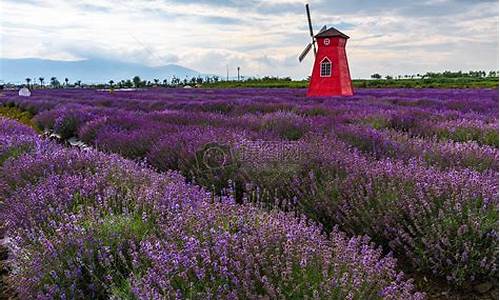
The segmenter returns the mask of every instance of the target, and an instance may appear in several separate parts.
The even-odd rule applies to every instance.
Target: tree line
[[[411,74],[399,75],[395,76],[387,75],[383,77],[381,74],[377,73],[372,74],[369,78],[378,80],[383,78],[388,80],[399,79],[432,79],[455,78],[499,78],[499,71],[490,71],[488,72],[481,70],[479,71],[472,71],[464,72],[460,71],[452,72],[454,71],[434,72],[428,72],[424,74]]]
[[[202,86],[205,87],[307,87],[309,79],[297,81],[293,80],[289,77],[277,77],[267,76],[259,78],[253,77],[245,77],[241,76],[239,80],[223,80],[218,76],[199,76],[187,77],[183,79],[175,76],[169,79],[162,79],[156,78],[152,80],[142,80],[139,75],[129,79],[125,79],[118,81],[110,80],[106,83],[88,84],[78,80],[71,82],[69,78],[65,78],[61,81],[56,77],[51,77],[47,82],[44,77],[34,78],[26,78],[24,86],[31,88],[107,88],[111,89],[130,88],[173,87],[191,86],[196,87]],[[442,72],[428,72],[424,74],[409,74],[393,76],[387,75],[384,77],[378,73],[375,73],[370,76],[371,80],[357,79],[352,82],[358,87],[380,87],[389,85],[394,86],[400,86],[404,83],[404,87],[422,86],[427,86],[431,84],[454,87],[457,85],[466,87],[472,83],[474,87],[479,85],[476,81],[494,81],[497,86],[499,74],[499,71],[471,71],[467,72],[457,71],[446,71]],[[7,87],[15,88],[19,86],[14,84],[6,84]],[[0,89],[3,89],[4,84],[0,84]]]
[[[144,80],[139,77],[141,76],[135,76],[130,79],[125,79],[118,81],[110,80],[106,83],[98,83],[94,84],[84,83],[80,80],[70,82],[69,78],[65,78],[62,82],[57,79],[57,77],[51,77],[47,83],[44,77],[39,77],[36,81],[31,78],[26,78],[24,85],[30,88],[62,88],[69,87],[73,88],[84,87],[107,88],[136,88],[159,87],[174,87],[190,85],[194,86],[203,84],[216,83],[220,81],[220,76],[213,76],[194,76],[190,78],[186,78],[182,79],[178,77],[174,76],[169,80],[168,78],[161,80],[156,78],[152,80]]]

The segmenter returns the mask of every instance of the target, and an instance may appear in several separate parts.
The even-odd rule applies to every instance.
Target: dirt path
[[[12,298],[8,296],[8,291],[6,281],[8,273],[7,267],[6,266],[6,262],[8,258],[8,250],[6,246],[5,248],[4,241],[5,243],[3,229],[0,224],[0,300],[8,299],[12,299]]]

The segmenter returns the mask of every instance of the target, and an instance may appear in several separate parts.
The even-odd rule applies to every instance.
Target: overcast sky
[[[238,64],[245,75],[274,75],[304,78],[309,75],[312,64],[311,56],[299,65],[297,57],[309,40],[303,0],[189,0],[137,0],[131,1],[109,0],[0,0],[0,58],[39,58],[59,60],[77,60],[99,58],[128,61],[149,65],[179,64],[208,74],[225,74],[227,64],[233,74]],[[324,25],[333,26],[351,36],[347,48],[353,78],[367,77],[374,72],[391,75],[431,71],[483,69],[498,70],[498,2],[486,0],[310,0],[312,19],[316,30]]]

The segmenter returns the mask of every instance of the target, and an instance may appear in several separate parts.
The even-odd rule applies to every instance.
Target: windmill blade
[[[302,52],[299,57],[299,62],[302,62],[303,60],[307,55],[310,51],[312,46],[314,45],[311,43],[310,42]]]
[[[312,37],[312,45],[314,49],[314,53],[316,56],[316,47],[314,37],[313,28],[310,13],[309,4],[306,4],[306,10],[308,21],[309,28],[311,39]]]
[[[325,25],[320,29],[319,33],[320,33],[326,30],[327,28],[327,26]]]
[[[310,33],[311,37],[314,37],[313,28],[311,18],[309,6],[309,4],[304,5],[306,6],[306,10],[308,22],[309,28]]]

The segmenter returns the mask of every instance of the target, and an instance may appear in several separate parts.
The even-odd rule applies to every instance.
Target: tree
[[[384,79],[388,80],[392,80],[394,78],[392,76],[388,75],[384,77],[386,78]]]
[[[158,85],[160,80],[155,78],[156,79],[153,79],[154,82],[157,87]]]
[[[498,71],[491,71],[488,73],[488,77],[498,77],[497,72]]]
[[[163,81],[163,85],[165,88],[168,84],[168,81],[169,80],[165,79]]]
[[[79,87],[81,87],[81,80],[79,80],[74,83]]]
[[[171,81],[171,84],[175,86],[179,85],[180,83],[180,79],[175,76],[174,75]]]
[[[134,85],[136,88],[140,87],[140,86],[142,82],[140,77],[138,76],[134,76],[132,80]]]
[[[69,79],[67,78],[64,79],[65,83],[65,86],[68,86]]]
[[[44,78],[43,77],[39,77],[40,85],[41,86],[43,86]]]
[[[54,87],[59,87],[60,85],[60,84],[56,77],[51,77],[50,82],[51,86]]]
[[[372,74],[370,77],[373,79],[381,79],[382,77],[380,74],[376,73]]]
[[[113,87],[114,82],[115,81],[111,80],[109,82],[110,87]]]
[[[29,87],[31,80],[31,78],[27,78],[25,79],[28,87]]]

